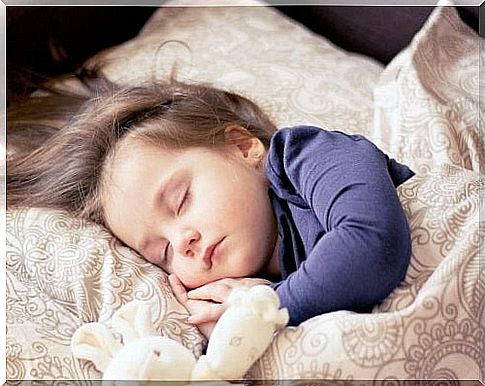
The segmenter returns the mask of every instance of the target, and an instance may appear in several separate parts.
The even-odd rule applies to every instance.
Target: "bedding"
[[[484,231],[479,225],[479,192],[484,189],[478,170],[484,154],[478,133],[479,37],[461,21],[453,7],[436,8],[412,42],[385,68],[374,60],[346,52],[269,7],[187,7],[189,1],[173,1],[170,6],[158,9],[136,38],[94,57],[104,63],[106,76],[116,81],[134,84],[145,80],[166,78],[175,64],[179,80],[205,82],[240,93],[258,102],[280,127],[298,124],[313,124],[369,137],[391,156],[413,168],[418,174],[399,187],[398,192],[411,227],[414,254],[405,279],[386,300],[367,315],[341,311],[318,316],[281,332],[248,374],[246,379],[334,379],[349,380],[484,379],[484,274],[479,265],[478,250]],[[120,306],[134,299],[150,301],[156,327],[162,334],[182,343],[198,356],[206,342],[196,328],[185,322],[187,313],[172,294],[165,273],[144,260],[100,227],[71,217],[68,213],[34,208],[7,210],[7,319],[7,380],[85,379],[88,384],[101,377],[92,364],[72,358],[69,341],[77,326],[90,321],[106,322]],[[77,87],[72,82],[64,87]],[[244,4],[261,5],[252,1]]]

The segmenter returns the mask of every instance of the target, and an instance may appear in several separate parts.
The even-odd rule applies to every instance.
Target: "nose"
[[[175,246],[174,246],[176,250],[180,255],[188,257],[193,257],[197,255],[200,251],[198,251],[199,246],[199,242],[201,237],[200,233],[194,229],[185,229],[181,230],[177,239]]]

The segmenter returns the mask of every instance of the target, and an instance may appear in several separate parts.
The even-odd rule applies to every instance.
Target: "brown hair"
[[[157,145],[172,148],[199,146],[219,146],[224,144],[224,129],[231,125],[238,125],[244,127],[267,147],[275,128],[269,119],[254,103],[239,95],[204,85],[186,84],[172,80],[165,83],[153,83],[132,87],[121,87],[96,74],[81,77],[83,87],[72,93],[53,88],[45,95],[33,97],[26,103],[7,111],[7,152],[19,133],[28,134],[31,139],[38,135],[31,148],[21,149],[7,158],[7,207],[25,206],[61,209],[101,224],[106,225],[100,201],[105,166],[114,153],[118,143],[126,134]]]

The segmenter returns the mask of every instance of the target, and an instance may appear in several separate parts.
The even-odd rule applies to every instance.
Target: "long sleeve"
[[[338,132],[331,132],[311,127],[302,127],[295,129],[282,129],[274,138],[267,162],[267,169],[271,180],[278,181],[273,188],[276,195],[298,210],[311,212],[321,228],[312,248],[306,252],[306,256],[280,256],[280,262],[291,260],[299,262],[295,271],[290,273],[280,282],[274,285],[284,307],[289,308],[290,324],[296,325],[313,316],[340,309],[359,310],[368,309],[385,298],[404,277],[410,258],[410,235],[405,215],[394,187],[413,175],[412,171],[390,159],[373,144],[361,136],[351,136]],[[285,249],[285,254],[299,253],[294,250]]]

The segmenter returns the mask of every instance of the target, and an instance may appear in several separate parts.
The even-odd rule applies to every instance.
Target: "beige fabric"
[[[441,11],[434,12],[420,32],[416,34],[410,46],[398,55],[387,67],[381,76],[374,91],[375,99],[375,126],[373,137],[376,143],[395,157],[405,160],[412,169],[419,173],[425,173],[441,163],[447,162],[479,172],[479,163],[484,161],[485,153],[480,142],[479,127],[479,85],[480,37],[460,19],[452,7],[446,7]]]
[[[150,302],[156,329],[166,336],[179,341],[197,355],[201,355],[203,340],[197,329],[186,322],[187,312],[174,298],[164,273],[121,244],[102,228],[70,217],[66,213],[34,209],[7,212],[7,379],[79,379],[99,377],[92,364],[86,365],[72,358],[69,345],[72,334],[81,324],[92,321],[107,321],[122,304],[134,299]]]
[[[237,92],[253,100],[272,117],[278,126],[284,126],[309,123],[368,134],[372,125],[373,114],[372,91],[383,68],[376,62],[362,56],[347,53],[288,18],[269,7],[250,7],[166,8],[156,12],[137,38],[94,58],[105,63],[104,73],[111,79],[124,84],[137,84],[142,81],[167,78],[173,67],[177,68],[177,79],[190,82],[207,82],[217,87]],[[183,1],[171,1],[172,5],[188,3]]]
[[[270,113],[280,126],[305,123],[326,124],[332,128],[366,135],[403,162],[409,164],[420,173],[398,189],[412,229],[413,257],[405,282],[372,314],[356,314],[344,311],[315,317],[296,328],[286,328],[247,375],[252,379],[299,378],[381,379],[485,379],[483,357],[484,328],[478,322],[484,315],[484,280],[479,280],[478,247],[480,236],[478,225],[478,191],[483,188],[478,178],[478,38],[460,22],[454,9],[437,10],[412,44],[381,73],[381,67],[368,59],[347,54],[271,9],[262,7],[218,8],[171,8],[158,10],[137,38],[102,55],[109,63],[107,73],[111,78],[134,84],[142,79],[165,77],[170,66],[178,59],[180,79],[211,82],[251,97]],[[166,275],[123,246],[102,229],[71,218],[65,213],[28,209],[7,213],[7,379],[94,379],[100,376],[90,364],[72,359],[68,342],[76,327],[89,320],[107,321],[116,309],[134,298],[152,301],[157,330],[181,342],[199,356],[203,341],[197,330],[185,322],[186,311],[175,300],[167,284]],[[177,43],[160,44],[171,40],[181,40],[190,47]],[[376,85],[375,96],[375,127],[373,92]]]

